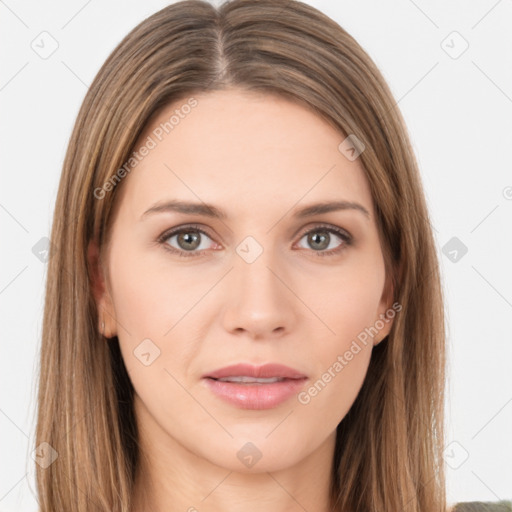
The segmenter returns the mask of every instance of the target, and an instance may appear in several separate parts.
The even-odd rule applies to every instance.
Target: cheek
[[[166,424],[166,419],[174,417],[177,411],[194,411],[196,405],[180,383],[185,382],[182,372],[188,367],[197,349],[196,345],[190,341],[201,338],[194,332],[195,322],[191,322],[194,313],[193,306],[207,289],[206,283],[202,288],[199,283],[190,286],[191,274],[167,269],[164,273],[157,263],[139,253],[132,252],[129,256],[112,261],[112,289],[120,348],[123,360],[139,401],[144,413],[158,416],[162,425]],[[184,426],[178,421],[175,434]]]
[[[132,250],[127,252],[127,256],[123,257],[119,249],[117,254],[113,253],[111,264],[112,284],[116,315],[119,322],[126,326],[126,330],[139,336],[153,336],[161,338],[182,318],[191,310],[208,288],[208,283],[198,278],[197,272],[184,270],[176,264],[169,264],[160,253],[155,257],[141,251]]]
[[[211,285],[200,280],[193,280],[194,275],[170,267],[162,268],[161,258],[157,260],[150,258],[141,251],[113,248],[110,263],[111,284],[119,342],[126,368],[136,388],[154,384],[156,377],[166,379],[165,368],[174,373],[174,368],[186,367],[194,352],[194,346],[189,340],[197,338],[193,330],[197,323],[190,321],[194,312],[194,306]]]
[[[298,401],[312,417],[321,416],[326,425],[334,426],[344,417],[353,403],[364,381],[370,360],[373,344],[371,330],[378,318],[378,310],[384,283],[384,263],[374,258],[341,268],[336,272],[331,271],[330,279],[317,279],[317,283],[323,284],[314,291],[308,290],[308,299],[312,309],[323,322],[317,322],[318,328],[311,330],[315,348],[312,357],[315,362],[315,377],[308,388],[298,397]]]
[[[371,355],[371,345],[349,343],[345,350],[333,351],[322,366],[321,370],[305,389],[298,394],[297,400],[300,413],[310,428],[322,431],[324,436],[333,431],[349,411],[357,397],[365,379]]]
[[[375,323],[374,313],[378,302],[372,294],[362,292],[359,288],[351,290],[347,288],[343,294],[338,293],[336,298],[323,308],[322,317],[331,330],[321,329],[322,335],[318,336],[319,330],[313,330],[315,347],[310,360],[314,362],[315,374],[309,385],[297,398],[300,407],[304,407],[304,412],[308,418],[322,418],[322,429],[333,429],[344,417],[354,402],[364,381],[367,372],[373,346],[372,339],[366,330]]]
[[[364,329],[374,324],[378,317],[378,313],[384,286],[385,274],[383,260],[376,255],[361,255],[355,253],[337,268],[324,269],[315,275],[302,279],[301,288],[313,310],[328,328],[324,330],[329,341],[327,345],[333,349],[342,349],[345,342],[355,337]]]

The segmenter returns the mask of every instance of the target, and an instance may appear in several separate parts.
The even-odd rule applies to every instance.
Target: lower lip
[[[243,409],[260,410],[273,408],[283,403],[299,392],[307,379],[288,379],[272,383],[262,384],[245,384],[214,380],[206,377],[205,381],[210,390],[219,397],[233,405]]]

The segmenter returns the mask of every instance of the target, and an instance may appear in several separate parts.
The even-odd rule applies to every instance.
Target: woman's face
[[[108,268],[107,293],[99,295],[100,313],[111,336],[117,334],[126,367],[135,388],[135,409],[141,435],[159,453],[183,453],[234,471],[270,471],[289,467],[318,452],[333,453],[335,430],[355,400],[365,378],[373,346],[389,332],[391,320],[382,321],[391,304],[371,195],[360,160],[339,149],[344,137],[314,113],[283,98],[231,90],[203,94],[171,105],[154,118],[137,143],[137,165],[123,178],[105,263]],[[340,203],[340,208],[315,209],[311,206]],[[240,364],[248,366],[216,373],[220,369]],[[278,367],[259,368],[266,365],[285,365],[289,370]]]

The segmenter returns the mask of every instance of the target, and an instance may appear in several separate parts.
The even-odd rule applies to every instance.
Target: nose
[[[254,262],[248,263],[237,256],[226,287],[225,308],[223,312],[223,323],[226,331],[238,335],[245,333],[254,339],[264,339],[281,337],[290,331],[292,327],[296,325],[298,318],[296,310],[300,303],[294,295],[289,277],[285,271],[274,262],[269,250],[263,252]]]

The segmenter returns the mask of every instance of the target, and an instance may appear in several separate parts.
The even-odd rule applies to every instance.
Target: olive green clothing
[[[512,512],[512,501],[506,500],[495,502],[460,502],[455,505],[451,510],[451,512]]]

